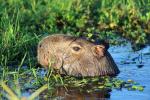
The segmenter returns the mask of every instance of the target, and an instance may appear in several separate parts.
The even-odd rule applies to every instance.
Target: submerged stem
[[[31,95],[28,99],[28,100],[32,100],[37,97],[40,93],[47,89],[48,89],[48,84],[43,85],[41,88],[40,88],[37,90],[32,94]]]
[[[9,98],[10,96],[12,100],[19,100],[19,99],[14,93],[4,82],[0,82],[0,83],[2,87],[9,95]]]

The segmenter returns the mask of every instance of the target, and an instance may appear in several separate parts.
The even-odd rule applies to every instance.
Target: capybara
[[[104,45],[100,44],[99,45],[82,38],[67,35],[59,34],[54,34],[56,35],[51,35],[44,38],[39,42],[37,53],[38,63],[47,68],[49,67],[53,67],[53,68],[58,70],[60,74],[63,74],[73,76],[78,76],[76,77],[83,76],[98,76],[111,75],[115,75],[119,73],[119,70],[113,59],[110,54],[107,50]]]

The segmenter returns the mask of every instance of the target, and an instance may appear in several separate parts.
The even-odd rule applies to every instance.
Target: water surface
[[[144,91],[128,91],[127,89],[123,89],[119,91],[114,89],[111,93],[110,100],[144,100],[150,100],[150,46],[148,46],[145,48],[139,51],[134,52],[131,48],[131,47],[128,43],[128,45],[120,47],[111,47],[110,50],[111,53],[119,68],[121,72],[120,73],[117,77],[120,79],[125,80],[131,79],[140,84],[141,85],[145,86]]]
[[[139,84],[145,87],[144,90],[145,91],[134,90],[136,91],[130,90],[129,90],[126,88],[119,89],[105,90],[97,91],[90,93],[84,92],[79,92],[79,89],[73,88],[68,88],[67,92],[63,87],[57,89],[55,93],[57,99],[60,100],[150,100],[150,46],[148,46],[145,48],[139,51],[134,52],[132,49],[130,44],[126,44],[128,45],[120,46],[116,46],[110,47],[109,51],[113,57],[118,66],[120,70],[120,74],[117,77],[117,78],[125,81],[129,80],[133,80]]]

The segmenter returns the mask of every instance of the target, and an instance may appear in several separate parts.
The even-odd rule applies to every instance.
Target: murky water
[[[129,44],[125,46],[111,47],[109,50],[114,59],[118,66],[121,72],[120,73],[117,77],[118,78],[122,80],[126,81],[130,79],[133,80],[143,86],[145,86],[145,87],[144,91],[137,91],[139,90],[134,91],[130,91],[124,88],[119,90],[114,89],[112,90],[108,90],[96,91],[92,93],[83,92],[79,92],[79,90],[74,88],[66,90],[63,88],[58,88],[55,94],[57,96],[56,99],[61,100],[150,100],[150,46],[147,47],[141,50],[136,52],[132,51],[130,44]]]

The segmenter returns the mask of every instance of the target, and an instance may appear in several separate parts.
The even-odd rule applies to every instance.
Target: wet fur
[[[63,74],[75,76],[98,76],[111,75],[115,75],[119,73],[119,70],[113,59],[108,51],[106,50],[104,56],[95,56],[92,51],[91,47],[97,45],[84,39],[71,36],[70,36],[59,34],[56,35],[53,35],[46,37],[39,43],[38,48],[38,62],[43,66],[47,68],[48,67],[52,67],[59,70],[60,74]],[[81,47],[80,52],[76,52],[72,51],[72,47],[76,45],[80,47]]]

